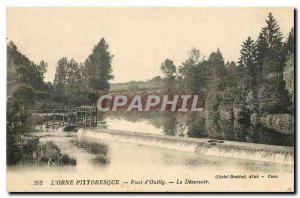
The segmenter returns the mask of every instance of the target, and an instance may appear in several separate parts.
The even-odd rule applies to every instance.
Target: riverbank
[[[48,141],[44,142],[39,140],[42,139],[56,137],[65,137],[61,130],[56,130],[56,133],[50,132],[38,132],[36,131],[22,135],[20,139],[19,146],[23,149],[20,155],[20,159],[18,161],[15,165],[20,166],[45,166],[43,165],[52,166],[76,166],[76,159],[71,158],[60,150],[54,141]]]

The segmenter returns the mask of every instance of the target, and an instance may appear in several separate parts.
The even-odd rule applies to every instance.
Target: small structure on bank
[[[76,123],[77,127],[96,127],[97,125],[97,108],[94,106],[81,106],[76,108]]]

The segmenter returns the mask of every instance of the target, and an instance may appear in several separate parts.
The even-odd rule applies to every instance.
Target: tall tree
[[[284,45],[287,55],[294,54],[294,42],[295,44],[294,35],[294,28],[292,28],[289,33],[286,43]]]
[[[217,51],[210,54],[210,55],[207,61],[207,71],[208,85],[208,89],[211,91],[219,91],[224,89],[226,84],[227,83],[223,83],[226,81],[226,70],[223,56],[220,50],[218,48]]]
[[[260,105],[260,110],[264,112],[277,113],[286,112],[286,104],[289,103],[289,99],[288,94],[285,89],[285,83],[283,79],[283,71],[284,67],[285,57],[283,49],[282,34],[280,31],[280,28],[277,22],[271,12],[266,21],[266,25],[261,31],[259,37],[257,41],[258,57],[258,70],[260,71],[258,79],[259,79],[259,84],[258,97]]]
[[[193,94],[199,94],[204,89],[206,85],[205,74],[205,61],[201,57],[200,50],[197,49],[193,47],[189,53],[189,58],[184,62],[183,62],[179,69],[180,77],[185,86],[183,89]]]
[[[163,77],[164,83],[164,92],[169,94],[174,93],[175,93],[176,87],[176,78],[177,74],[176,71],[176,67],[172,60],[168,59],[166,59],[161,65],[161,69],[164,75]]]
[[[238,64],[239,64],[239,68],[241,72],[242,78],[242,89],[246,91],[247,92],[252,92],[256,94],[257,90],[257,78],[259,70],[258,71],[257,54],[257,49],[254,40],[252,40],[249,36],[245,42],[243,42],[242,48],[240,52],[240,56]]]
[[[66,87],[66,81],[68,69],[68,59],[65,57],[64,57],[60,59],[57,64],[55,78],[53,84],[55,93],[61,95],[66,96],[67,92]]]
[[[240,88],[241,89],[239,93],[240,93],[244,104],[240,107],[243,112],[245,117],[254,118],[250,121],[253,121],[253,123],[257,123],[258,114],[258,106],[257,95],[258,89],[257,91],[259,69],[257,59],[257,50],[255,42],[249,36],[246,41],[242,43],[242,49],[240,50],[239,67],[240,74],[242,77],[242,84]]]
[[[38,66],[37,64],[37,69],[41,76],[43,76],[43,79],[46,72],[47,72],[48,64],[42,60]]]
[[[100,42],[95,46],[92,52],[89,56],[85,62],[85,66],[87,70],[87,73],[90,85],[92,90],[97,92],[101,92],[105,93],[109,91],[110,87],[109,80],[113,79],[112,70],[112,59],[113,57],[108,50],[109,49],[109,45],[107,43],[104,38],[101,38]]]
[[[54,90],[56,94],[56,97],[69,106],[81,105],[87,102],[86,101],[86,100],[81,101],[80,98],[82,99],[84,98],[81,94],[87,95],[87,89],[85,83],[83,83],[81,66],[73,59],[73,58],[69,61],[65,56],[58,61],[57,69],[56,67],[56,73],[54,81]]]
[[[227,72],[226,71],[227,75],[226,82],[227,80],[226,86],[229,88],[237,88],[239,84],[240,81],[239,68],[235,62],[233,61],[229,62],[228,60],[225,65]]]

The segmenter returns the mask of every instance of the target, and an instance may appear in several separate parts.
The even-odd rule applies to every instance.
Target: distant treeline
[[[132,81],[124,83],[115,83],[111,84],[111,87],[110,92],[113,93],[134,93],[146,91],[149,92],[149,91],[152,92],[154,91],[161,92],[163,81],[161,77],[159,76],[157,76],[149,80],[143,81]]]

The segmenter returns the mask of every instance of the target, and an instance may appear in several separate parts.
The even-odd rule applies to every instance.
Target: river
[[[279,131],[261,125],[253,126],[244,123],[221,119],[214,123],[208,121],[207,116],[203,115],[181,113],[183,114],[170,113],[148,112],[110,112],[104,115],[103,120],[104,121],[99,127],[110,129],[130,131],[139,133],[139,132],[152,134],[185,137],[201,138],[205,137],[232,141],[254,143],[273,145],[290,146],[294,146],[294,136],[293,127],[287,127]]]
[[[81,130],[77,133],[48,129],[33,133],[40,136],[39,141],[42,144],[50,141],[55,143],[62,152],[76,159],[76,166],[34,166],[22,165],[8,167],[7,176],[9,186],[6,187],[13,190],[16,185],[19,191],[33,189],[36,191],[226,191],[230,185],[230,191],[291,191],[293,188],[294,164],[277,163],[234,158],[217,156],[203,155],[189,151],[182,151],[179,149],[170,149],[138,143],[130,143],[107,138],[97,138],[96,134],[101,132],[101,126],[97,129],[93,129],[93,133],[89,130]],[[121,185],[100,185],[96,186],[90,185],[80,186],[60,185],[51,185],[51,183],[61,179],[65,180],[82,179],[116,179],[120,180]],[[186,182],[185,180],[190,181],[208,182],[208,184],[186,185],[175,184],[179,181]],[[247,179],[219,179],[225,176],[231,177],[231,175],[236,176],[241,175],[245,175]],[[134,128],[125,128],[129,130],[149,129],[142,122]],[[43,180],[43,185],[35,186],[33,182],[37,180]],[[154,182],[152,185],[145,185],[146,180]],[[260,178],[249,178],[256,175]],[[107,123],[112,122],[108,118]],[[142,184],[137,184],[140,182],[145,182]]]

